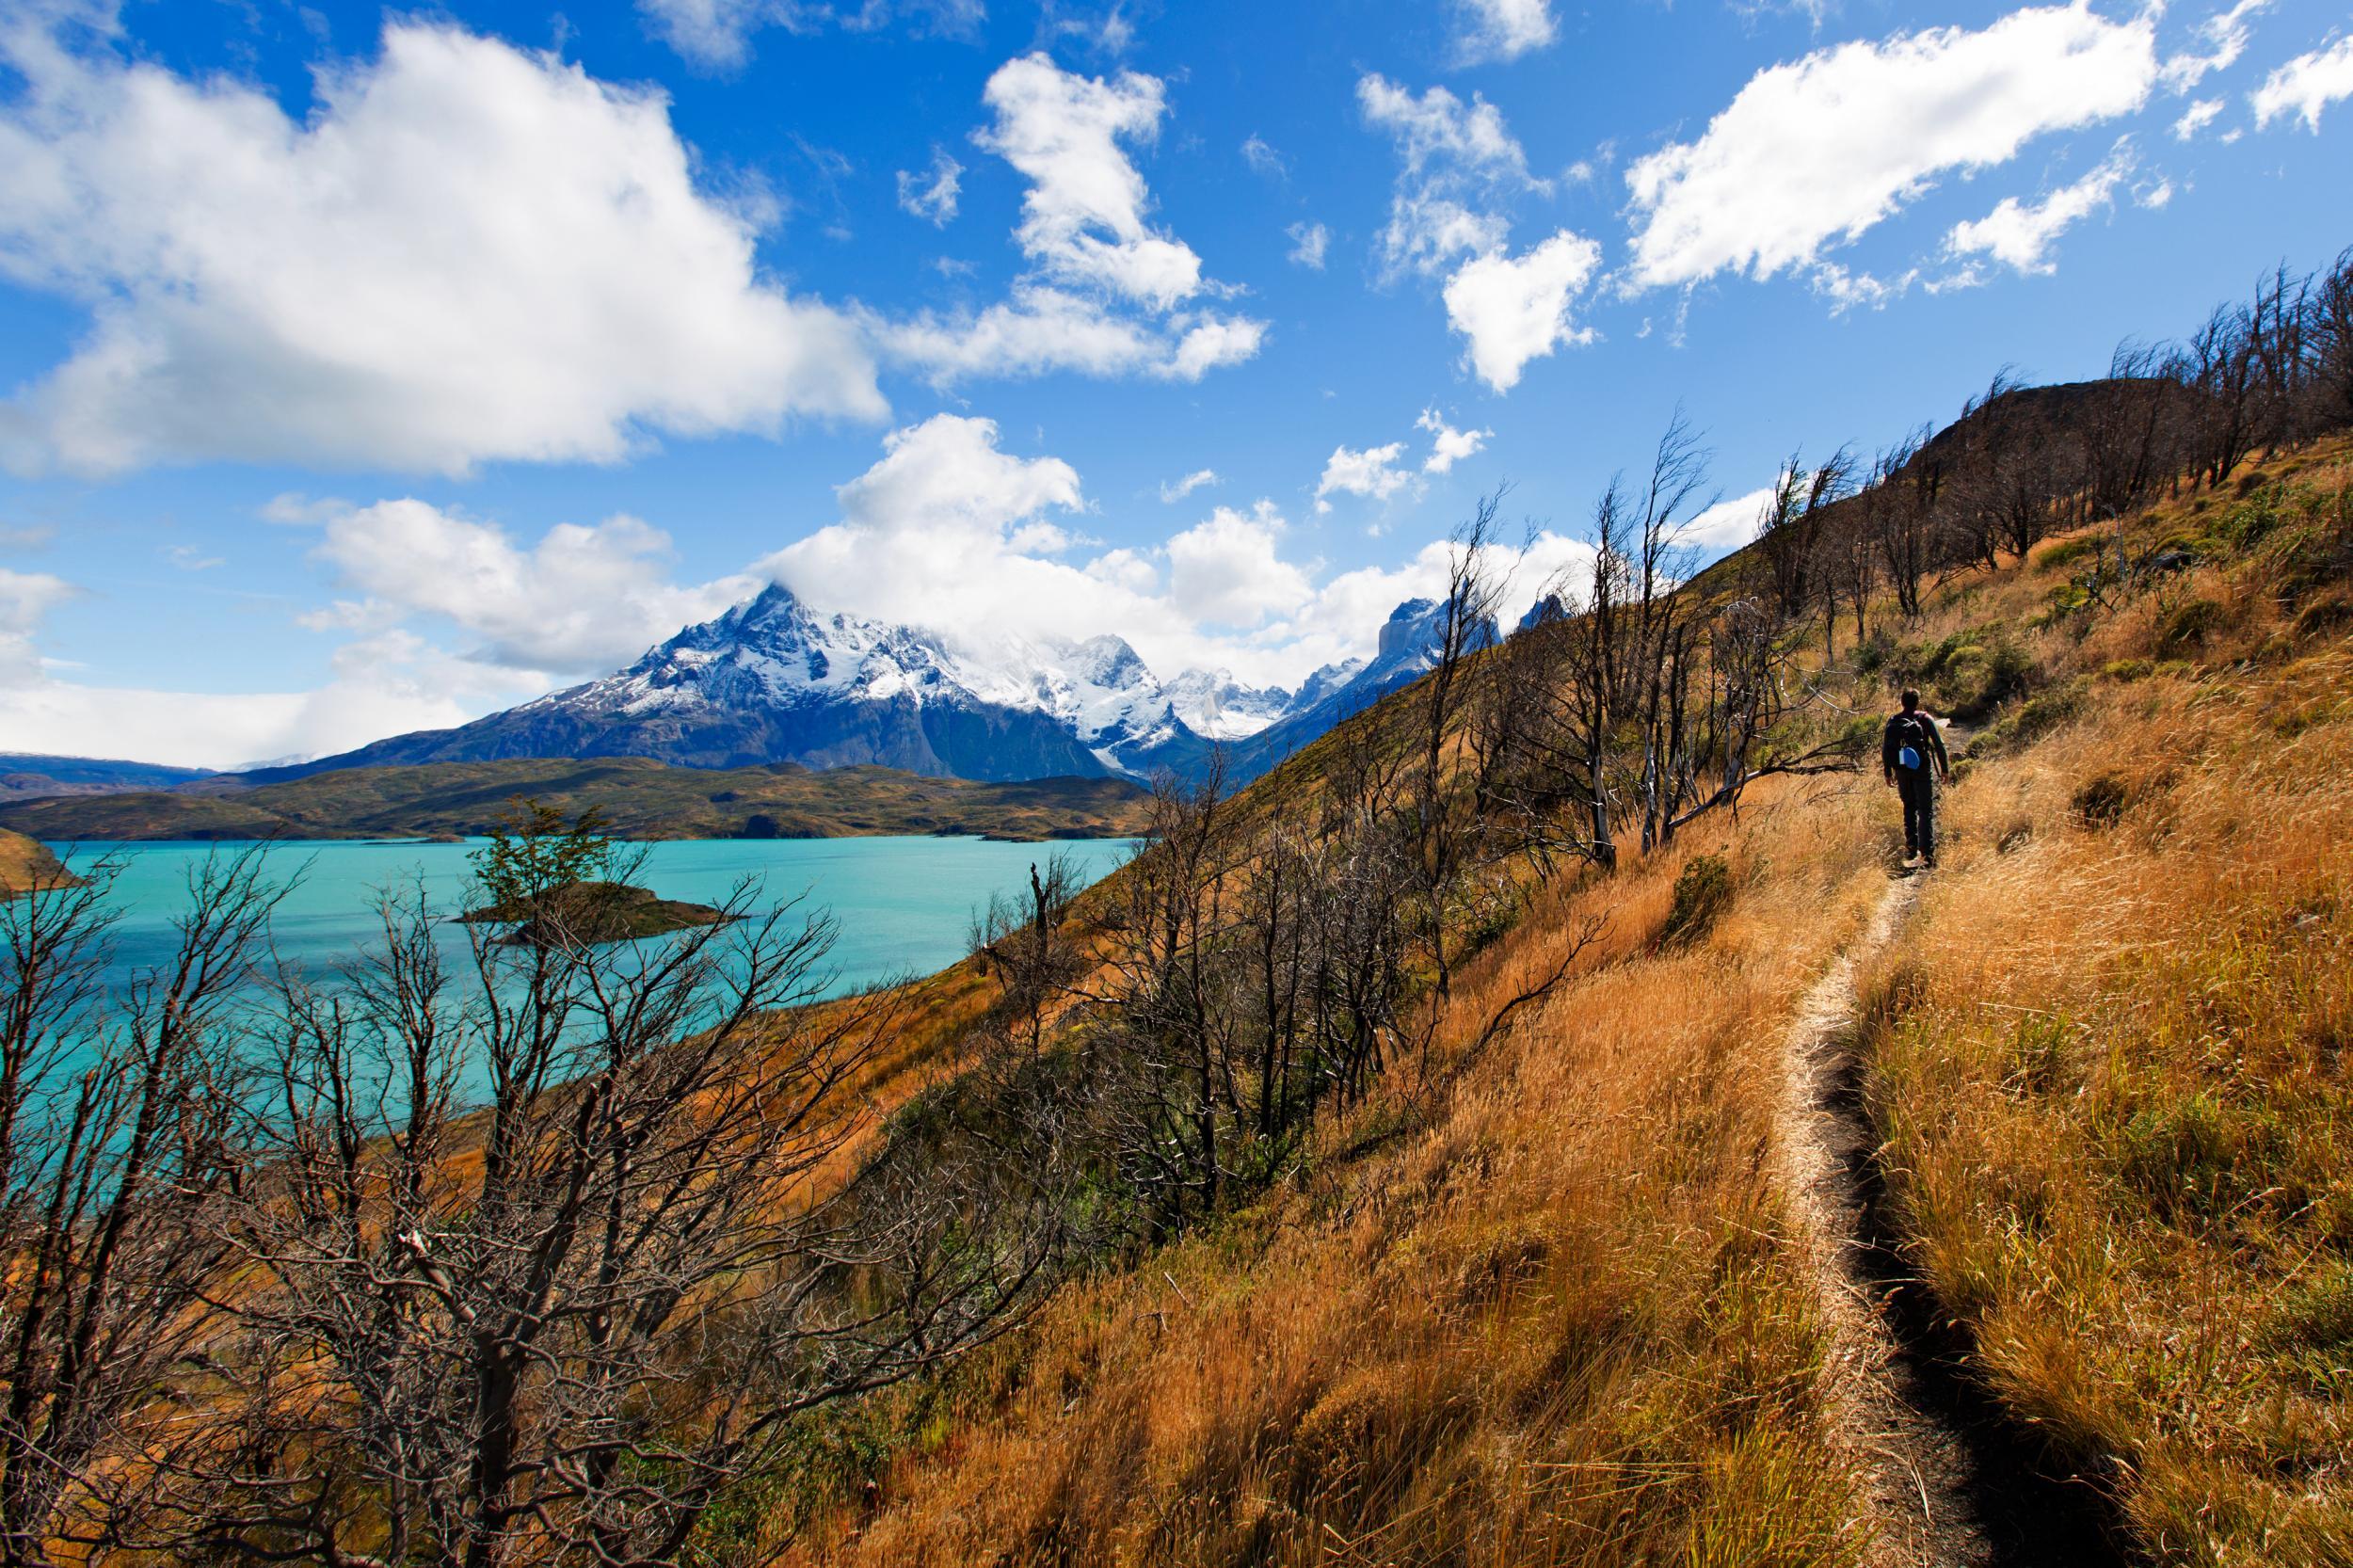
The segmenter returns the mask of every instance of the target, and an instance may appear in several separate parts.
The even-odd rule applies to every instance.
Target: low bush
[[[1731,906],[1735,890],[1730,867],[1722,855],[1703,854],[1687,862],[1673,884],[1672,903],[1661,935],[1662,946],[1693,942],[1704,936]]]

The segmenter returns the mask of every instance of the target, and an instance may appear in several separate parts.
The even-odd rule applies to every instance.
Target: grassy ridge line
[[[2048,612],[2065,597],[2072,545],[2062,540],[1921,630],[1926,638],[1997,618],[2019,627],[2041,684],[1951,799],[1955,852],[1925,898],[1906,952],[1876,977],[1871,1104],[1917,1266],[1976,1344],[1977,1368],[1996,1396],[2068,1454],[2106,1471],[2140,1550],[2158,1562],[2302,1564],[2353,1560],[2353,1099],[2344,1051],[2353,1037],[2353,654],[2344,632],[2353,620],[2353,453],[2344,442],[2254,473],[2238,493],[2160,509],[2136,525],[2145,541],[2188,543],[2209,563],[2093,627],[2081,643]]]
[[[232,792],[148,792],[55,798],[0,805],[0,825],[50,841],[185,839],[330,839],[476,835],[494,827],[519,794],[536,798],[572,817],[594,807],[617,837],[636,839],[772,837],[820,838],[888,834],[972,834],[1009,840],[1128,836],[1141,823],[1144,793],[1124,780],[1064,777],[1000,785],[933,778],[884,768],[705,770],[675,768],[646,759],[519,760],[351,769]]]

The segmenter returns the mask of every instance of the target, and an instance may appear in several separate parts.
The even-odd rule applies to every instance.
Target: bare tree
[[[935,1364],[1007,1320],[1044,1262],[1033,1238],[981,1223],[948,1191],[922,1192],[856,1173],[865,1120],[848,1090],[893,1020],[885,996],[824,1000],[832,923],[790,904],[765,910],[749,885],[721,902],[716,921],[644,943],[601,944],[569,928],[581,865],[608,863],[586,836],[524,829],[493,866],[520,940],[476,923],[455,970],[420,891],[384,899],[380,944],[328,984],[286,971],[246,1046],[262,1091],[237,1104],[252,1174],[214,1199],[208,1240],[211,1330],[178,1442],[153,1455],[167,1512],[110,1522],[126,1545],[194,1544],[225,1559],[359,1564],[675,1561],[724,1485],[776,1460],[799,1414]]]
[[[118,978],[106,895],[118,868],[105,862],[85,870],[85,880],[0,901],[0,941],[8,952],[0,996],[0,1246],[10,1262],[0,1288],[0,1334],[6,1336],[6,1407],[0,1410],[0,1562],[45,1565],[55,1545],[79,1560],[117,1524],[148,1518],[147,1471],[130,1458],[176,1442],[180,1416],[161,1392],[218,1326],[206,1291],[226,1256],[208,1222],[213,1207],[238,1187],[246,1160],[235,1138],[233,1061],[225,1046],[271,909],[284,889],[263,879],[259,851],[208,859],[193,873],[174,951],[160,965]]]

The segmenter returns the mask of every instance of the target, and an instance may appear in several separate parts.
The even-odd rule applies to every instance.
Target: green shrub
[[[2113,774],[2104,774],[2088,781],[2073,793],[2072,806],[2076,817],[2088,826],[2102,827],[2112,825],[2120,820],[2131,800],[2131,788],[2127,781]]]
[[[2144,659],[2112,661],[2100,671],[2103,678],[2120,682],[2129,682],[2144,679],[2153,673],[2155,667],[2151,661]]]
[[[1704,854],[1687,862],[1675,881],[1671,907],[1660,937],[1663,944],[1689,943],[1703,937],[1731,906],[1735,889],[1729,864],[1721,855]]]
[[[2157,641],[2161,648],[2173,653],[2202,647],[2207,639],[2222,627],[2228,617],[2225,606],[2212,600],[2194,598],[2178,606],[2165,617],[2158,630]]]
[[[2049,548],[2038,559],[2035,565],[2043,569],[2057,569],[2094,555],[2100,550],[2103,540],[2097,536],[2087,536],[2062,541]]]
[[[1993,749],[2027,746],[2078,716],[2085,707],[2086,696],[2085,683],[2080,679],[2032,696],[2013,710],[1984,739],[1993,743]]]
[[[2224,1181],[2237,1154],[2237,1143],[2223,1107],[2210,1095],[2201,1093],[2167,1104],[2145,1106],[2135,1112],[2122,1129],[2119,1169],[2123,1180],[2164,1212],[2212,1208],[2222,1196]]]

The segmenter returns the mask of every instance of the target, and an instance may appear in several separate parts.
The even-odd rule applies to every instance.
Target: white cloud
[[[1296,613],[1314,598],[1307,572],[1278,556],[1276,542],[1284,522],[1270,501],[1260,500],[1248,515],[1222,505],[1206,520],[1171,537],[1165,549],[1169,561],[1169,597],[1178,613],[1197,623],[1254,628],[1271,616]]]
[[[1892,280],[1883,280],[1868,272],[1854,272],[1836,263],[1824,262],[1817,264],[1808,281],[1816,295],[1831,300],[1833,315],[1842,315],[1855,308],[1881,309],[1903,296],[1922,277],[1919,267],[1911,268]],[[1973,269],[1963,269],[1950,279],[1924,283],[1931,295],[1945,288],[1973,286],[1984,280]]]
[[[1445,88],[1430,88],[1417,97],[1378,74],[1369,72],[1358,81],[1358,102],[1368,123],[1392,135],[1401,160],[1387,221],[1378,240],[1385,272],[1392,279],[1408,271],[1435,275],[1460,255],[1487,253],[1500,248],[1508,235],[1510,200],[1543,184],[1530,178],[1524,151],[1509,132],[1498,110],[1475,93],[1468,106]]]
[[[1009,298],[976,312],[923,313],[902,321],[872,320],[872,330],[886,349],[941,386],[978,376],[1019,377],[1067,370],[1104,378],[1139,375],[1164,380],[1197,381],[1209,371],[1248,360],[1265,339],[1266,323],[1254,318],[1207,312],[1184,312],[1156,323],[1110,307],[1098,298],[1032,282],[1016,284]]]
[[[40,664],[33,640],[43,619],[53,608],[80,592],[74,585],[52,574],[21,572],[0,568],[0,677],[12,681],[29,681],[39,677]]]
[[[1955,256],[1988,255],[2021,273],[2047,274],[2057,270],[2049,255],[2051,246],[2066,229],[2095,211],[2112,204],[2116,188],[2132,173],[2136,163],[2128,142],[2121,142],[2105,161],[2084,177],[2028,204],[2013,197],[2005,198],[1984,217],[1957,224],[1946,237],[1946,251]]]
[[[1031,181],[1016,241],[1045,274],[1061,281],[1097,286],[1157,310],[1168,310],[1202,288],[1201,261],[1186,244],[1151,228],[1144,216],[1150,203],[1145,183],[1120,143],[1152,141],[1166,105],[1161,82],[1131,71],[1109,81],[1063,72],[1041,53],[1010,60],[989,78],[983,97],[995,115],[994,124],[974,134],[975,144],[1004,158]]]
[[[931,168],[922,174],[902,169],[896,173],[897,200],[902,210],[943,229],[956,216],[963,166],[942,149],[935,148]]]
[[[2158,73],[2161,83],[2171,91],[2184,94],[2196,87],[2209,73],[2229,69],[2242,56],[2252,33],[2247,19],[2268,6],[2271,0],[2240,0],[2228,10],[2212,15],[2196,31],[2206,48],[2204,53],[2183,53],[2168,57]]]
[[[1465,64],[1512,59],[1552,43],[1558,36],[1549,0],[1453,0],[1462,25],[1456,40],[1457,57]]]
[[[388,625],[381,609],[342,617],[368,633],[337,650],[329,680],[312,692],[227,694],[95,686],[57,678],[61,664],[38,658],[33,640],[47,611],[82,591],[52,576],[0,571],[0,731],[15,748],[66,755],[121,757],[221,769],[282,756],[309,756],[344,750],[388,734],[456,725],[495,704],[516,700],[546,688],[546,678],[453,659],[408,632]]]
[[[871,31],[904,15],[919,32],[955,37],[969,36],[986,17],[982,0],[862,0],[854,7],[834,6],[820,0],[638,0],[638,8],[650,28],[687,59],[708,70],[739,68],[749,58],[751,34],[773,25],[796,34],[808,34],[834,24],[852,31]]]
[[[1423,472],[1443,473],[1449,472],[1456,462],[1477,454],[1494,433],[1487,429],[1460,430],[1451,426],[1435,408],[1424,409],[1416,422],[1417,427],[1430,432],[1433,438],[1432,450],[1422,464]]]
[[[1321,222],[1303,222],[1290,225],[1285,232],[1293,243],[1286,257],[1294,264],[1320,271],[1324,267],[1330,241],[1329,230]]]
[[[1256,173],[1263,177],[1278,181],[1288,177],[1288,165],[1280,153],[1255,132],[1245,139],[1241,149],[1245,163]]]
[[[2267,127],[2274,119],[2288,114],[2301,120],[2309,130],[2317,133],[2323,109],[2329,104],[2353,96],[2353,35],[2337,40],[2329,48],[2299,56],[2271,72],[2262,87],[2249,97],[2259,129]]]
[[[2192,101],[2173,125],[2172,134],[2177,140],[2187,142],[2194,139],[2198,134],[2213,122],[2223,111],[2226,104],[2220,99]]]
[[[1777,495],[1773,488],[1768,487],[1733,498],[1720,501],[1694,515],[1679,535],[1679,542],[1706,555],[1720,554],[1747,545],[1759,535],[1763,516]]]
[[[394,733],[453,727],[482,712],[485,701],[451,698],[384,656],[400,650],[384,648],[364,675],[337,679],[311,692],[223,694],[91,686],[53,680],[0,691],[0,727],[24,749],[64,755],[122,757],[178,765],[225,769],[284,757],[311,757],[344,751]]]
[[[633,517],[617,515],[593,525],[559,524],[528,547],[519,546],[502,528],[412,499],[398,499],[345,512],[328,520],[316,555],[334,569],[340,585],[361,595],[360,606],[442,617],[481,645],[468,659],[510,669],[584,677],[625,664],[683,625],[708,617],[757,588],[757,579],[740,575],[696,586],[674,586],[665,580],[672,544],[666,534]],[[343,623],[369,623],[367,615],[345,612]]]
[[[2157,73],[2151,17],[2114,24],[2079,2],[2075,5],[2019,10],[1975,33],[1948,27],[1830,48],[1758,72],[1694,142],[1672,144],[1633,163],[1626,176],[1636,216],[1630,281],[1642,287],[1690,283],[1727,270],[1766,279],[1787,267],[1811,265],[1833,242],[1852,240],[1929,189],[1939,174],[2005,164],[2036,135],[2094,123],[2135,111],[2145,103]]]
[[[1560,344],[1591,342],[1592,332],[1572,323],[1571,305],[1598,269],[1601,252],[1595,242],[1563,230],[1514,259],[1500,249],[1465,264],[1447,283],[1443,292],[1450,327],[1468,339],[1467,360],[1478,376],[1498,393],[1515,385],[1529,360],[1551,354]]]
[[[599,82],[575,66],[440,24],[392,24],[376,61],[320,72],[316,111],[296,122],[269,97],[221,76],[196,82],[105,50],[76,55],[29,21],[0,31],[0,55],[29,85],[0,116],[0,276],[88,301],[93,327],[69,360],[0,409],[0,453],[14,466],[104,473],[151,463],[222,458],[462,472],[483,460],[616,460],[654,432],[771,431],[791,415],[881,417],[887,410],[854,324],[837,311],[781,292],[754,264],[760,215],[701,191],[659,92]]]
[[[1152,140],[1165,108],[1162,85],[1133,71],[1108,81],[1063,72],[1040,53],[1000,66],[984,90],[994,122],[974,134],[975,144],[1006,159],[1031,182],[1015,240],[1032,265],[1002,300],[976,312],[927,312],[894,321],[870,315],[867,325],[888,352],[942,385],[980,376],[1032,376],[1064,369],[1104,377],[1133,375],[1189,381],[1255,356],[1266,336],[1264,321],[1188,305],[1198,295],[1231,292],[1204,278],[1196,252],[1148,224],[1149,189],[1121,144]]]
[[[1173,504],[1189,496],[1196,490],[1219,484],[1219,476],[1212,469],[1205,468],[1191,472],[1176,480],[1162,482],[1159,488],[1160,498],[1163,504]]]
[[[1360,450],[1337,445],[1327,460],[1315,493],[1316,509],[1321,514],[1332,511],[1329,497],[1336,494],[1352,494],[1385,503],[1417,482],[1412,472],[1397,466],[1405,447],[1401,440]]]

